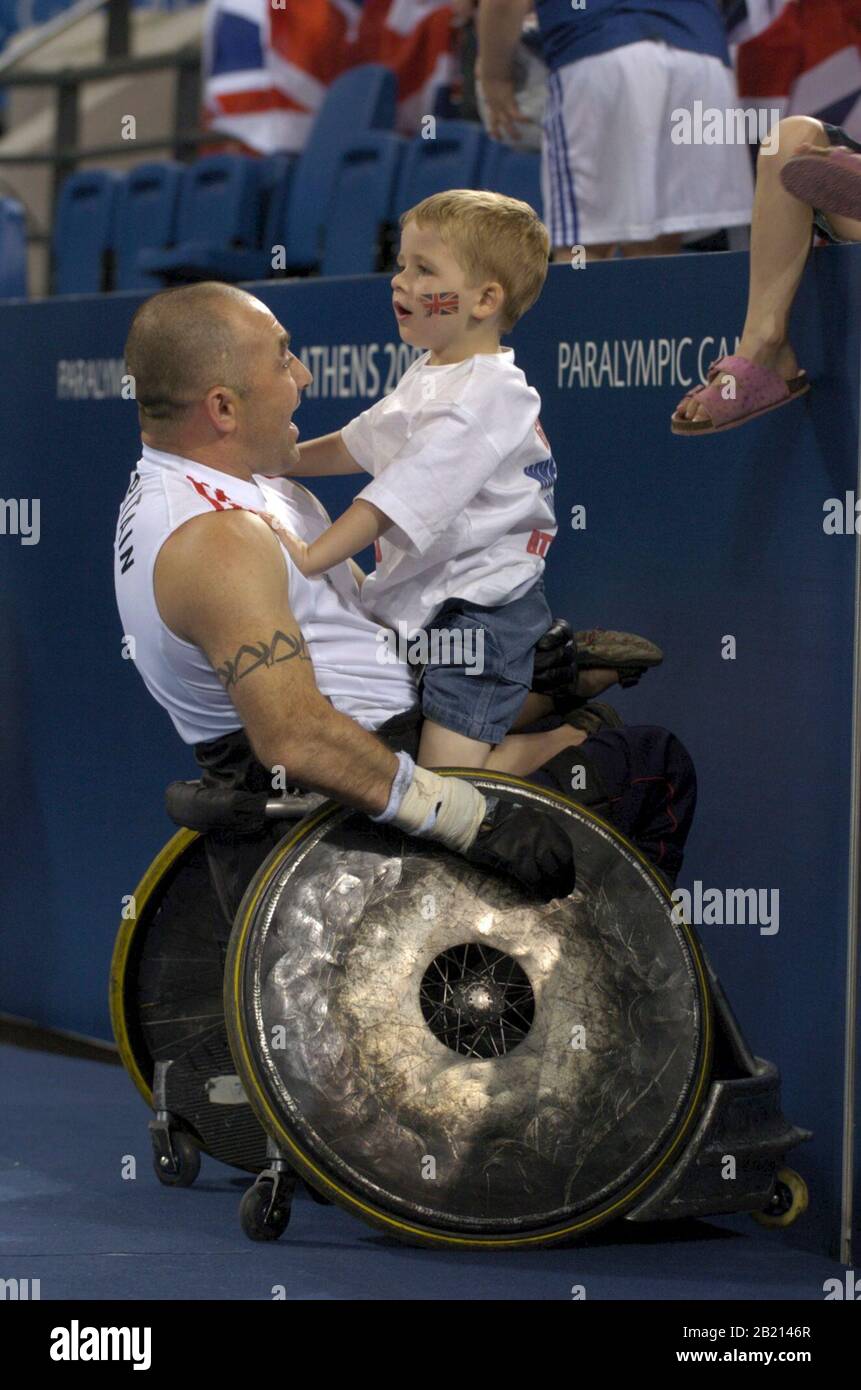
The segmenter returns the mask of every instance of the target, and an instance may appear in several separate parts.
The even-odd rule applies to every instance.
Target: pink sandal
[[[734,428],[792,401],[809,391],[810,385],[806,371],[787,381],[778,373],[740,356],[727,356],[710,363],[706,382],[687,393],[671,418],[671,432],[680,435],[695,435],[708,434]],[[689,420],[678,417],[678,411],[684,403],[693,398],[710,413],[708,420]],[[726,398],[724,394],[728,377],[734,379],[736,388],[734,398]]]
[[[844,146],[833,147],[828,156],[798,155],[788,160],[781,172],[781,182],[793,196],[821,211],[861,220],[861,155]]]

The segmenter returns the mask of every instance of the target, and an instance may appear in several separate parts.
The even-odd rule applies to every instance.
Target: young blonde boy
[[[482,766],[516,721],[531,684],[534,646],[552,622],[541,583],[547,550],[557,531],[553,507],[554,460],[539,421],[540,399],[501,340],[537,300],[548,272],[549,236],[542,222],[528,204],[490,191],[454,190],[427,198],[402,216],[398,269],[392,279],[393,307],[402,341],[425,350],[403,376],[396,389],[337,432],[300,445],[299,477],[367,471],[373,477],[346,512],[310,545],[281,532],[295,565],[307,576],[319,575],[373,543],[378,567],[362,584],[363,607],[379,622],[403,635],[426,656],[421,691],[424,726],[418,760],[426,766]],[[446,643],[433,641],[434,632],[449,634]]]

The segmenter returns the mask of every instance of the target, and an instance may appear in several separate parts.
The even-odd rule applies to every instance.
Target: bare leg
[[[541,719],[554,712],[553,700],[548,696],[530,692],[526,697],[519,713],[511,727],[513,732]]]
[[[616,250],[616,244],[597,244],[585,247],[587,261],[598,260],[606,260],[612,258]],[[572,247],[566,246],[557,246],[552,249],[552,262],[571,264],[572,254]]]
[[[612,259],[618,248],[624,257],[632,258],[637,257],[671,255],[679,252],[682,242],[682,234],[663,234],[649,241],[639,242],[596,244],[585,247],[587,261]],[[572,247],[553,247],[552,258],[555,263],[571,261]]]
[[[461,767],[482,768],[492,748],[490,743],[475,740],[441,726],[433,720],[427,719],[423,722],[417,761],[423,767]]]
[[[793,116],[779,122],[777,153],[759,155],[751,232],[749,297],[746,318],[738,350],[739,355],[779,372],[786,380],[798,374],[798,363],[788,338],[788,317],[810,249],[813,210],[785,190],[779,176],[783,165],[805,144],[828,146],[827,136],[821,122],[809,117]],[[680,418],[708,419],[708,412],[695,398],[677,409]],[[857,225],[861,240],[861,224]]]
[[[629,258],[673,255],[680,251],[682,243],[682,233],[673,233],[671,234],[663,234],[648,242],[630,242],[621,244],[621,250],[623,257]]]
[[[426,720],[423,726],[417,762],[424,767],[462,767],[504,771],[520,775],[528,775],[561,750],[582,743],[588,735],[567,725],[546,732],[521,735],[509,735],[495,748],[486,743],[470,739],[440,726],[433,721]]]
[[[526,734],[510,734],[490,753],[484,766],[487,771],[503,771],[522,776],[527,776],[565,748],[576,746],[584,742],[588,735],[583,731],[575,729],[568,725],[563,725],[558,728],[544,733]]]

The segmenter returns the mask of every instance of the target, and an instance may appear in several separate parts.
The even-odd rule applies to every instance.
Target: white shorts
[[[665,233],[706,232],[750,223],[754,184],[750,147],[746,144],[674,143],[670,136],[680,123],[674,112],[716,109],[722,112],[739,106],[734,74],[718,59],[647,39],[571,63],[551,74],[542,148],[542,190],[545,218],[553,247],[650,240]]]

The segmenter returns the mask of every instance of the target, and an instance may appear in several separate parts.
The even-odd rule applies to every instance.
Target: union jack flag
[[[278,150],[301,151],[330,84],[347,68],[371,61],[391,67],[398,79],[397,129],[406,134],[416,133],[423,115],[435,111],[438,97],[451,89],[456,79],[455,34],[448,0],[209,0],[204,45],[204,124],[244,144],[248,150],[265,155]]]
[[[759,0],[742,3],[738,0],[728,17],[730,41],[740,41],[736,56],[739,93],[747,105],[777,109],[781,116],[809,115],[841,127],[852,137],[861,140],[861,3],[857,0]]]
[[[443,293],[425,294],[420,296],[425,305],[426,316],[437,315],[447,315],[456,314],[459,309],[459,295],[455,292],[441,292]]]

